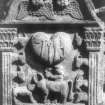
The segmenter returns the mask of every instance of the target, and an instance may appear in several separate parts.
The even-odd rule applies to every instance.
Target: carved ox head
[[[34,34],[31,39],[32,49],[35,55],[35,59],[37,59],[38,57],[38,61],[42,61],[49,65],[53,65],[57,64],[61,62],[67,58],[67,55],[70,55],[72,50],[72,40],[69,34],[67,33],[62,32],[58,32],[55,34],[47,34],[43,32],[38,32]]]

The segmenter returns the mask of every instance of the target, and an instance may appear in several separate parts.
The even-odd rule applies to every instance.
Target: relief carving
[[[105,105],[105,69],[104,64],[105,56],[105,40],[105,34],[104,32],[105,28],[105,24],[101,18],[101,14],[98,14],[105,10],[105,7],[98,8],[96,9],[94,5],[93,0],[86,0],[82,1],[76,0],[12,0],[6,1],[4,0],[0,7],[1,12],[0,15],[0,28],[0,36],[0,83],[0,104],[5,105],[26,105],[43,104],[41,105],[50,104],[54,104],[61,105],[65,104],[80,105]],[[81,8],[81,4],[85,5]],[[3,3],[5,4],[3,8]]]
[[[49,21],[62,22],[63,20],[65,21],[69,20],[67,21],[73,21],[73,20],[77,21],[84,20],[79,4],[77,0],[56,0],[58,1],[52,0],[22,0],[18,1],[14,0],[10,7],[9,12],[8,10],[8,14],[5,20],[6,22],[19,21],[17,20],[21,21],[22,20],[27,21],[31,21],[40,22]]]
[[[73,42],[75,37],[73,38],[71,33],[61,32],[51,33],[39,32],[35,32],[37,33],[32,33],[31,37],[26,37],[28,36],[22,37],[18,37],[17,41],[14,44],[15,49],[13,55],[12,64],[15,68],[15,70],[13,74],[12,83],[13,81],[12,90],[13,96],[12,96],[14,104],[18,105],[18,103],[24,104],[29,103],[31,104],[36,103],[65,103],[70,102],[68,103],[76,104],[80,103],[81,104],[87,104],[88,102],[88,75],[86,74],[88,70],[88,60],[85,56],[80,53],[81,52],[79,48],[74,48]],[[81,40],[82,42],[82,38],[76,33],[75,35],[77,39],[75,40]],[[82,43],[78,45],[81,47]],[[83,66],[86,66],[85,70]],[[79,64],[79,66],[76,65]],[[87,71],[85,71],[86,68]],[[78,58],[79,60],[76,59]]]

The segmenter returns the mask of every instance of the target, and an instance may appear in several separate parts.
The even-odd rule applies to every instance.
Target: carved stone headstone
[[[83,11],[81,6],[81,2],[77,0],[11,0],[5,5],[9,6],[7,12],[4,8],[3,15],[6,18],[1,19],[0,26],[0,105],[38,105],[40,104],[45,105],[47,104],[52,105],[56,104],[67,105],[69,104],[74,105],[105,105],[105,71],[104,73],[105,65],[105,50],[105,39],[104,24],[96,14],[98,12],[105,8],[95,9],[91,0],[85,0],[84,3],[86,4],[87,8],[92,16],[97,19],[85,19],[84,11]]]

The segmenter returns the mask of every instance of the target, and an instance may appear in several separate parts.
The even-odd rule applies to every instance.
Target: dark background
[[[0,0],[0,19],[4,19],[9,9],[10,5],[13,0]],[[81,10],[86,20],[89,19],[87,20],[92,19],[88,12],[88,10],[84,2],[84,0],[77,0],[79,3],[81,7]],[[92,0],[96,8],[101,8],[99,7],[105,6],[105,0]],[[105,21],[105,11],[104,13],[100,13],[98,16],[104,21]]]

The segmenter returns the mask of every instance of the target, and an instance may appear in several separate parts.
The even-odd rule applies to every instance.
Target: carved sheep
[[[51,91],[55,93],[55,92],[60,93],[62,99],[62,103],[65,103],[67,101],[68,95],[70,95],[71,90],[70,92],[71,88],[71,82],[69,81],[63,81],[65,80],[57,81],[52,81],[46,80],[42,74],[38,74],[33,77],[33,81],[35,82],[36,86],[42,90],[43,90],[43,91],[45,94],[44,98],[44,102],[46,102],[48,98],[49,92]]]
[[[36,103],[36,102],[33,96],[31,91],[29,90],[27,86],[21,86],[18,85],[14,86],[12,90],[14,102],[18,96],[18,95],[25,96],[29,96],[30,100],[32,103]],[[33,88],[32,91],[35,87],[35,85],[33,85]],[[32,89],[32,84],[31,87]]]

